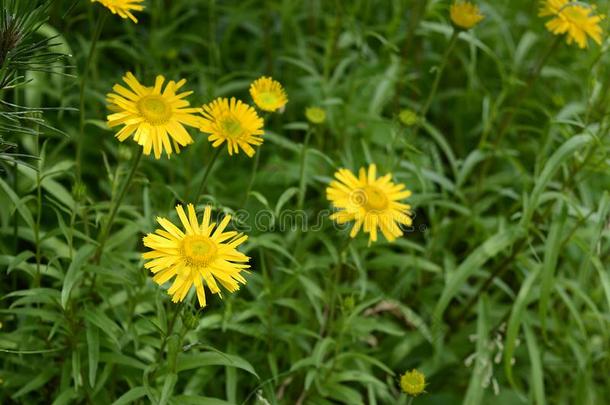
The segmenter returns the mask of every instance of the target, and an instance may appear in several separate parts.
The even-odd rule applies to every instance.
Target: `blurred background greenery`
[[[603,404],[610,398],[610,300],[608,88],[610,84],[608,42],[582,51],[547,33],[535,0],[478,1],[485,18],[474,30],[460,33],[425,119],[415,125],[399,118],[403,110],[421,111],[450,40],[449,0],[147,0],[136,24],[113,15],[99,3],[69,0],[38,1],[2,0],[3,18],[0,47],[12,47],[7,14],[29,22],[16,41],[31,52],[2,53],[0,145],[0,399],[1,403],[346,404],[407,404],[397,380],[404,371],[416,368],[426,373],[426,392],[414,404]],[[187,202],[213,152],[205,136],[192,130],[195,143],[170,159],[144,158],[120,210],[100,262],[92,259],[96,235],[128,170],[135,143],[119,143],[107,127],[105,95],[127,70],[149,84],[160,73],[173,80],[187,78],[191,104],[200,105],[218,96],[237,96],[250,103],[249,82],[265,74],[283,83],[290,100],[283,113],[266,116],[264,143],[253,159],[221,153],[208,182],[206,200],[225,212],[248,212],[250,216],[233,228],[250,227],[244,251],[253,258],[247,285],[236,293],[209,297],[207,308],[200,310],[191,296],[181,313],[141,264],[142,236],[155,229],[155,216],[172,217],[176,202]],[[304,209],[311,220],[330,208],[324,191],[337,167],[357,169],[372,162],[413,191],[414,227],[393,245],[382,241],[369,247],[362,234],[342,251],[347,235],[326,218],[319,229],[256,229],[255,213],[267,208],[273,221],[296,208],[301,177],[307,186]],[[80,84],[97,24],[106,19],[91,58],[84,93],[84,137],[79,137]],[[304,111],[314,105],[327,112],[324,124],[308,123]],[[83,154],[82,183],[76,180],[74,161],[79,141]],[[302,173],[302,144],[309,130],[312,137]],[[608,1],[598,1],[598,12],[609,14]],[[538,80],[528,80],[540,68]]]

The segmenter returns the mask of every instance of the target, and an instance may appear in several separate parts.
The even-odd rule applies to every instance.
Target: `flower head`
[[[421,371],[415,369],[405,372],[400,379],[400,385],[403,391],[408,394],[412,396],[416,396],[425,392],[425,376]]]
[[[326,111],[319,107],[308,107],[305,111],[306,118],[312,123],[315,124],[321,124],[325,122],[326,118]]]
[[[554,18],[547,22],[546,26],[549,31],[556,35],[567,34],[567,44],[577,43],[580,48],[587,48],[587,37],[591,37],[597,44],[601,45],[602,39],[602,30],[600,23],[604,17],[595,13],[595,6],[588,6],[567,0],[543,0],[539,13],[540,17],[553,16]]]
[[[121,17],[126,19],[127,18],[131,19],[135,23],[139,22],[131,12],[132,11],[142,11],[145,7],[139,3],[143,3],[144,0],[90,0],[93,2],[99,2],[110,10],[113,14],[117,14]]]
[[[107,94],[108,109],[115,112],[107,117],[109,127],[124,125],[115,136],[122,142],[133,134],[134,140],[144,148],[144,153],[148,156],[152,150],[158,160],[164,150],[169,157],[174,149],[178,153],[180,148],[193,143],[193,139],[186,130],[183,125],[198,127],[200,119],[195,113],[201,112],[199,108],[186,108],[190,104],[184,99],[193,92],[175,93],[187,82],[184,78],[178,82],[169,81],[162,92],[165,79],[162,75],[157,76],[153,87],[143,86],[129,71],[123,78],[129,89],[117,84],[113,87],[114,93]]]
[[[416,112],[410,109],[405,109],[400,111],[399,115],[399,119],[405,126],[410,127],[408,126],[413,126],[419,122],[419,118]]]
[[[468,30],[476,25],[485,18],[483,14],[482,15],[478,6],[467,1],[457,0],[450,6],[450,16],[454,25],[462,29]]]
[[[193,204],[187,205],[188,217],[181,205],[176,206],[176,210],[183,226],[184,231],[165,218],[158,217],[157,222],[163,227],[144,237],[144,245],[152,250],[143,254],[144,259],[149,260],[144,266],[155,274],[152,280],[161,285],[173,278],[175,278],[168,292],[172,297],[173,302],[183,301],[194,284],[198,301],[201,308],[206,305],[204,285],[214,294],[220,294],[219,283],[230,292],[239,290],[239,283],[245,284],[246,280],[240,273],[248,268],[249,257],[237,250],[238,246],[247,240],[247,236],[234,231],[224,231],[231,218],[229,215],[225,216],[218,226],[211,222],[211,208],[206,205],[202,222],[199,223]]]
[[[263,143],[262,137],[264,121],[256,112],[252,107],[234,98],[229,99],[225,98],[219,98],[203,106],[203,118],[200,125],[200,131],[210,134],[208,138],[213,147],[218,147],[226,141],[229,154],[238,153],[240,148],[250,157],[254,156],[255,151],[252,145],[257,146]]]
[[[252,83],[249,90],[252,97],[256,105],[261,109],[265,111],[273,112],[284,107],[288,100],[285,92],[281,84],[269,77],[261,77]]]
[[[326,191],[327,197],[339,211],[332,214],[331,218],[341,224],[351,221],[356,221],[350,233],[351,238],[356,236],[359,230],[364,226],[364,232],[370,234],[369,243],[377,241],[377,229],[379,228],[387,240],[391,242],[404,233],[398,226],[402,224],[408,226],[412,224],[412,220],[409,215],[410,206],[397,201],[410,197],[411,192],[405,189],[404,184],[396,184],[391,181],[392,174],[387,174],[379,178],[376,177],[376,166],[372,164],[367,171],[364,167],[360,169],[358,178],[350,170],[340,169],[335,174],[336,180],[332,181]]]

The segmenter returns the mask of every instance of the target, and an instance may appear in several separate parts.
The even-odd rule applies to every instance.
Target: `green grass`
[[[2,9],[32,18],[31,33],[22,44],[42,42],[27,59],[4,64],[0,73],[0,321],[0,403],[175,404],[408,404],[397,383],[401,374],[416,367],[427,375],[426,391],[413,404],[603,404],[610,396],[610,211],[609,108],[610,66],[607,43],[581,50],[548,32],[533,0],[479,1],[486,19],[472,31],[461,33],[448,53],[453,29],[448,18],[449,1],[146,0],[138,25],[111,14],[101,4],[71,0],[48,1],[49,11],[34,13],[30,0],[1,0]],[[160,73],[172,80],[186,78],[192,104],[200,106],[218,96],[236,96],[249,103],[248,85],[266,74],[282,82],[290,99],[283,114],[266,114],[265,141],[254,158],[222,152],[213,167],[198,212],[206,201],[222,212],[237,214],[231,226],[250,235],[241,250],[252,258],[246,285],[235,294],[208,295],[208,307],[199,310],[194,294],[178,307],[144,268],[142,237],[156,228],[156,216],[175,218],[175,204],[191,202],[214,152],[205,135],[190,129],[196,142],[168,160],[143,156],[101,249],[99,239],[138,150],[134,141],[118,142],[106,124],[106,95],[128,70],[148,84]],[[333,225],[325,190],[337,168],[356,170],[371,163],[411,190],[415,225],[392,245],[383,240],[370,246],[364,234],[347,243],[348,228]],[[308,227],[304,230],[281,226],[296,212],[301,191]],[[407,127],[397,117],[403,108],[427,112],[418,125]],[[323,107],[328,117],[323,125],[307,124],[305,108]],[[82,82],[98,19],[106,18]],[[610,3],[598,0],[598,11],[610,15]],[[303,160],[303,144],[309,132],[309,149]],[[83,82],[83,121],[78,112]]]

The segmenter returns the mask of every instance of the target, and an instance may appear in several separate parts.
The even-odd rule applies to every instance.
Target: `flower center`
[[[172,117],[172,109],[168,102],[160,95],[148,95],[140,99],[137,103],[137,108],[144,118],[149,122],[156,125],[166,123]]]
[[[369,185],[364,187],[357,190],[353,193],[352,199],[355,204],[364,208],[369,211],[381,211],[386,209],[389,205],[389,201],[385,193],[378,187]]]
[[[273,105],[277,104],[278,100],[278,98],[276,94],[272,92],[263,92],[261,93],[260,94],[260,99],[263,104],[269,105]]]
[[[189,266],[198,267],[206,267],[210,265],[216,257],[217,253],[217,247],[215,243],[207,237],[202,235],[186,235],[182,242],[182,254]]]
[[[573,5],[571,6],[567,6],[562,9],[560,13],[564,18],[570,22],[579,26],[586,23],[589,16],[589,11],[585,7]]]
[[[231,116],[226,116],[221,122],[221,126],[227,137],[234,139],[240,138],[243,132],[243,128],[240,120],[235,117]]]

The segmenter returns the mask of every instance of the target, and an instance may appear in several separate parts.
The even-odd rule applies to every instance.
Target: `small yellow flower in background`
[[[379,178],[376,177],[376,164],[369,165],[368,174],[364,167],[360,169],[358,178],[348,169],[339,169],[335,174],[336,180],[332,181],[326,191],[328,200],[339,210],[330,216],[340,224],[356,221],[349,235],[354,238],[363,226],[365,233],[370,233],[369,243],[377,241],[377,229],[379,228],[387,240],[391,242],[404,233],[399,227],[400,223],[408,226],[413,223],[409,213],[411,207],[398,201],[409,197],[412,193],[402,184],[396,184],[391,181],[392,175],[387,174]]]
[[[419,118],[417,114],[417,113],[412,110],[408,109],[405,109],[400,111],[399,115],[399,119],[405,126],[410,127],[408,126],[413,126],[419,122]]]
[[[403,391],[409,395],[414,396],[420,395],[425,392],[425,375],[421,372],[415,369],[405,372],[400,379],[400,385]]]
[[[262,138],[264,121],[252,107],[234,98],[229,99],[225,98],[219,98],[203,106],[203,118],[200,124],[200,131],[210,134],[208,138],[213,147],[218,147],[226,141],[229,154],[238,153],[240,148],[250,157],[254,156],[255,151],[252,145],[257,146],[262,144],[263,140]]]
[[[184,99],[193,92],[176,93],[186,82],[185,78],[177,82],[169,81],[162,92],[165,79],[162,75],[157,76],[153,87],[142,86],[132,73],[128,72],[123,78],[129,89],[117,84],[113,87],[114,93],[107,94],[108,109],[115,112],[107,117],[109,127],[123,125],[120,131],[115,135],[121,142],[133,135],[134,141],[143,146],[144,154],[149,155],[152,150],[156,159],[160,158],[164,150],[169,157],[174,149],[178,153],[180,148],[193,143],[193,139],[186,130],[183,125],[198,127],[200,123],[200,117],[194,114],[200,112],[200,108],[186,108],[190,104]]]
[[[249,91],[256,105],[264,111],[273,112],[284,107],[288,100],[285,92],[281,84],[269,77],[261,77],[253,82],[250,87]]]
[[[554,18],[546,23],[546,28],[555,35],[567,34],[567,44],[577,43],[581,49],[587,47],[587,37],[591,37],[600,46],[602,42],[602,30],[600,23],[605,17],[596,13],[594,5],[589,6],[585,5],[580,2],[571,2],[568,0],[543,0],[539,13],[541,17],[553,16]]]
[[[305,111],[306,118],[312,123],[315,124],[321,124],[325,122],[326,118],[326,111],[321,108],[317,107],[313,106],[315,107],[308,107]]]
[[[135,23],[139,22],[131,12],[132,11],[142,11],[145,7],[139,3],[143,3],[144,0],[90,0],[93,2],[99,2],[110,10],[113,14],[117,14],[121,17],[125,19],[129,18]]]
[[[468,30],[476,25],[485,18],[483,14],[482,15],[478,6],[467,1],[457,0],[450,6],[450,17],[455,26]]]
[[[237,247],[247,240],[247,236],[234,231],[223,232],[231,219],[229,215],[225,216],[218,226],[211,222],[211,208],[207,205],[200,225],[193,204],[187,204],[188,217],[181,205],[176,206],[176,211],[185,230],[184,232],[167,219],[158,217],[157,222],[163,227],[144,237],[144,245],[152,250],[143,254],[144,259],[149,260],[144,266],[154,274],[153,280],[160,285],[176,277],[168,291],[174,302],[183,301],[193,285],[195,287],[199,305],[204,308],[206,304],[204,285],[214,294],[220,294],[219,283],[230,292],[239,290],[239,283],[245,284],[246,280],[240,273],[248,268],[249,257],[238,251]]]

